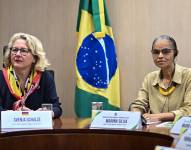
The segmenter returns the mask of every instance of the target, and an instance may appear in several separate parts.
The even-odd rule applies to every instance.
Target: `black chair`
[[[5,54],[8,48],[8,45],[4,45],[6,46],[3,46],[3,69],[5,66],[5,59],[4,61]]]

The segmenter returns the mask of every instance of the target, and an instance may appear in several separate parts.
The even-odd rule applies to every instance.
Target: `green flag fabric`
[[[119,76],[119,72],[116,53],[113,34],[112,30],[108,16],[105,0],[80,0],[78,16],[77,25],[77,29],[76,27],[78,41],[77,45],[76,58],[76,77],[77,77],[75,93],[75,111],[78,118],[86,118],[91,116],[91,108],[92,102],[103,102],[103,110],[120,110],[120,95]]]

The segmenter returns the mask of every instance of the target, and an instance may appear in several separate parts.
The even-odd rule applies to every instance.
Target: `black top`
[[[55,119],[56,118],[60,117],[62,113],[62,108],[60,107],[59,98],[57,95],[55,83],[53,75],[48,71],[43,71],[42,74],[39,85],[32,94],[30,94],[27,98],[25,102],[25,106],[33,110],[38,110],[36,109],[41,108],[41,104],[45,103],[49,103],[53,104],[53,110]],[[13,108],[13,104],[16,100],[16,99],[11,93],[4,78],[2,70],[0,72],[0,111],[5,110],[12,110]]]

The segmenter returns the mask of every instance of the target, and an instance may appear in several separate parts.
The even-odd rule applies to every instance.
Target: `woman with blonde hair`
[[[52,104],[52,113],[54,118],[60,117],[62,113],[62,110],[60,106],[59,99],[57,95],[56,88],[53,76],[50,72],[45,69],[50,65],[46,57],[46,53],[45,53],[41,42],[39,39],[32,35],[24,33],[15,33],[11,38],[9,42],[8,47],[5,53],[4,59],[4,63],[5,67],[3,69],[0,73],[0,110],[16,110],[14,111],[21,110],[25,111],[36,110],[42,110],[41,105],[45,103]]]

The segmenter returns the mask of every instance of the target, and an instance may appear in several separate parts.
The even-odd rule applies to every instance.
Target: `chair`
[[[5,66],[5,59],[4,61],[5,54],[8,48],[8,45],[4,45],[6,46],[3,46],[3,69]]]

